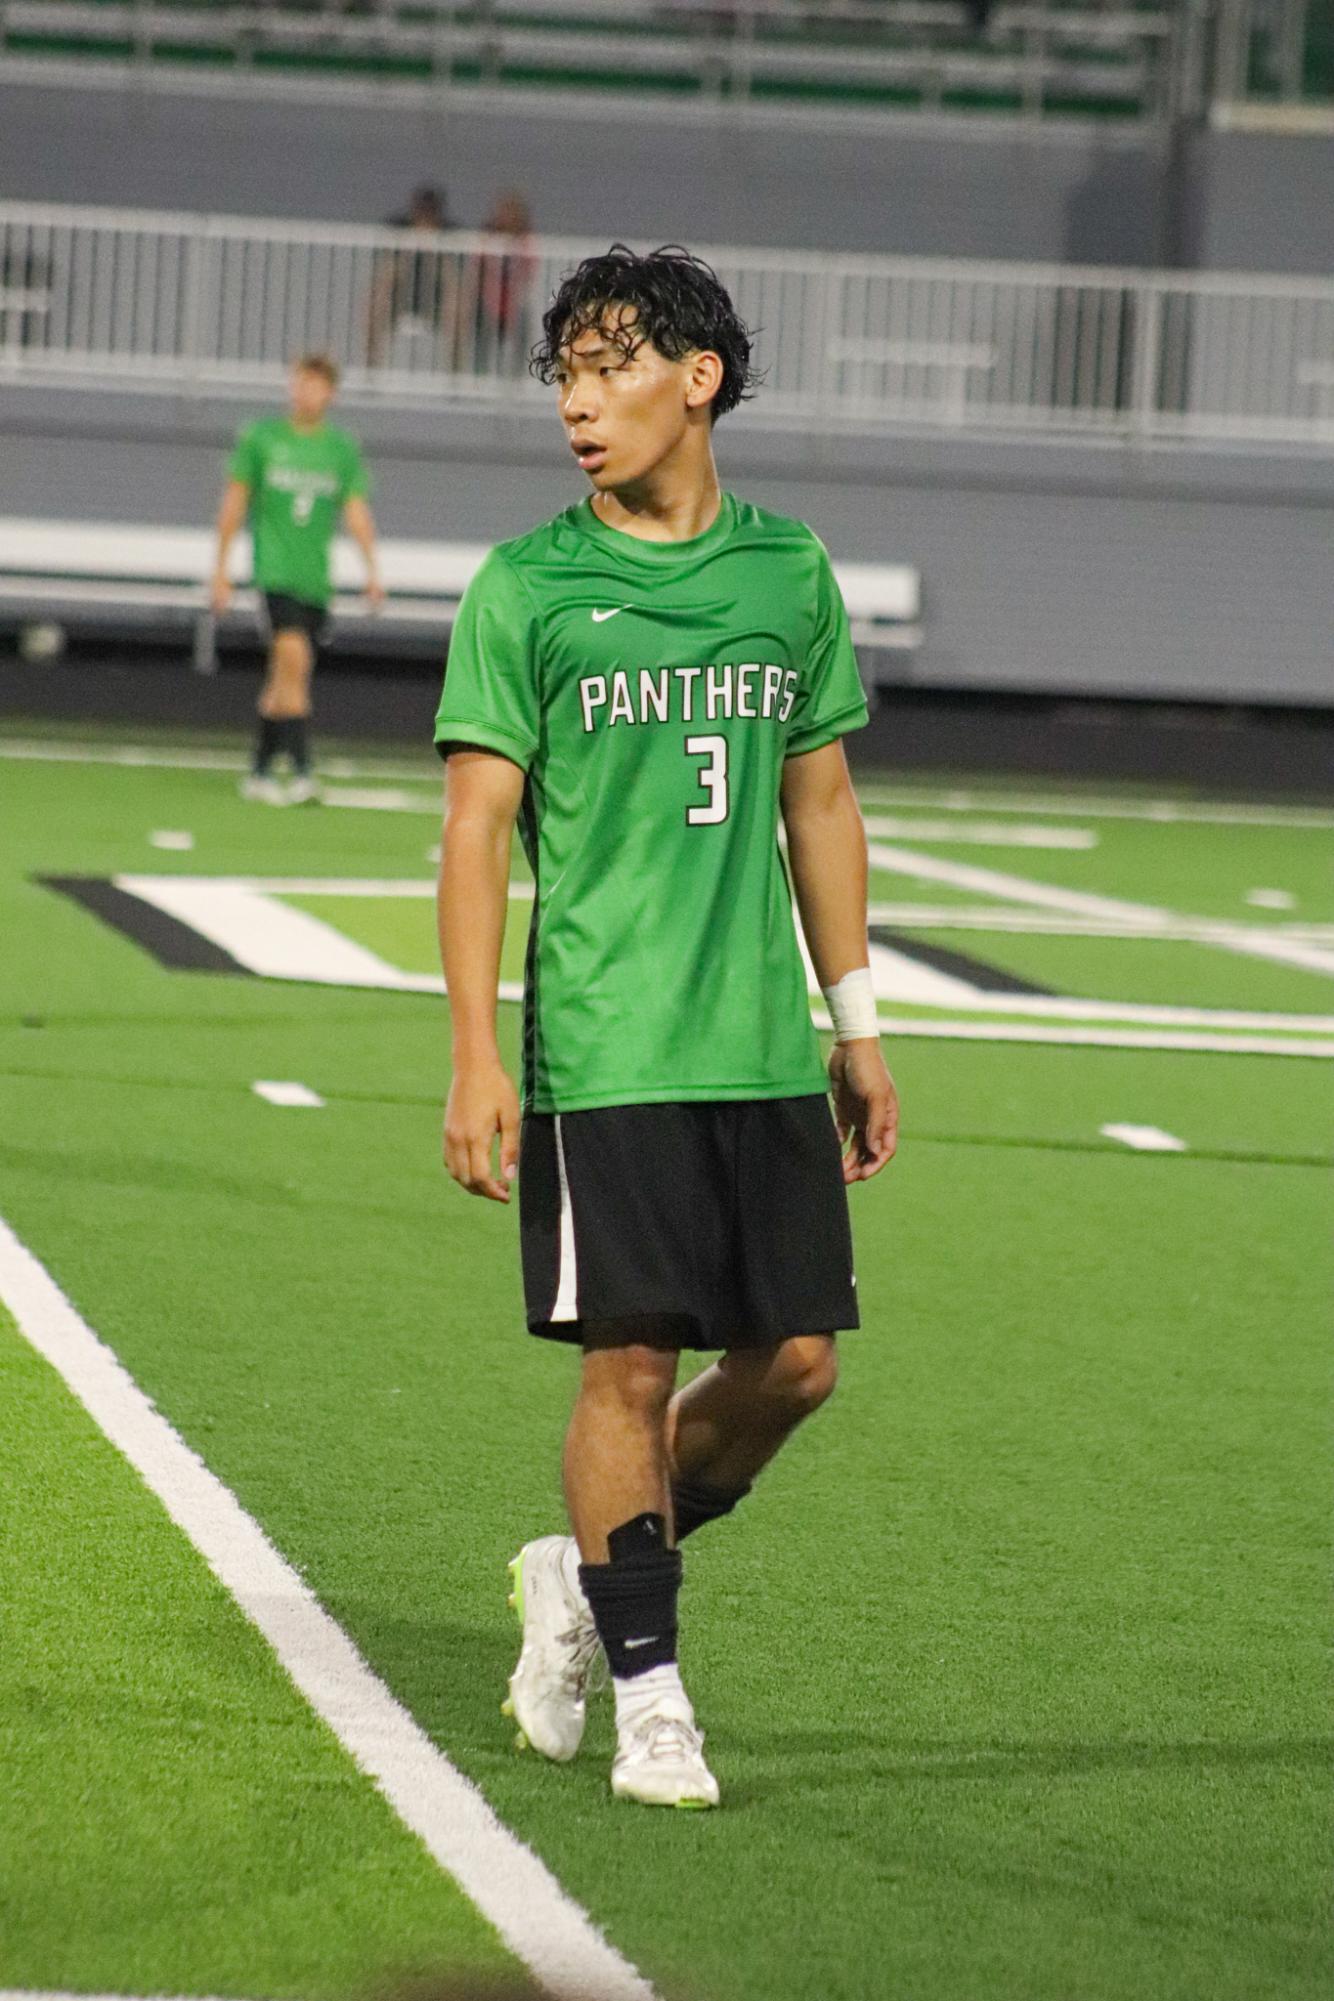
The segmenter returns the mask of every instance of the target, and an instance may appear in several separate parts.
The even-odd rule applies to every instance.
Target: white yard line
[[[325,784],[321,792],[322,805],[333,808],[441,815],[441,803],[438,793],[424,791],[417,793],[398,787],[335,787]]]
[[[159,769],[240,772],[249,768],[250,758],[242,752],[221,752],[178,746],[159,749],[131,744],[82,744],[19,739],[0,739],[0,760],[105,765]]]
[[[1101,1135],[1122,1143],[1133,1150],[1151,1152],[1185,1152],[1188,1148],[1183,1140],[1157,1127],[1130,1123],[1111,1123],[1100,1126]]]
[[[442,1868],[455,1880],[548,1993],[564,2001],[656,2001],[651,1986],[608,1942],[537,1857],[499,1821],[479,1791],[447,1760],[385,1686],[238,1500],[188,1447],[66,1298],[44,1267],[0,1218],[0,1296],[33,1348],[50,1363],[206,1560],[271,1646],[293,1682]]]
[[[948,788],[942,791],[880,786],[868,781],[857,786],[860,799],[873,810],[881,806],[913,808],[966,814],[979,812],[1069,818],[1103,818],[1171,825],[1246,826],[1318,831],[1334,831],[1334,811],[1307,807],[1255,806],[1206,801],[1098,799],[1073,793],[1063,796],[1023,796],[973,789]]]
[[[392,898],[432,900],[436,893],[436,880],[431,878],[241,877],[206,878],[211,881],[225,880],[234,886],[277,897],[325,895],[348,898]],[[510,901],[532,901],[535,894],[532,881],[520,879],[510,883],[508,892]]]
[[[113,878],[115,885],[196,930],[253,972],[269,977],[296,979],[342,986],[415,989],[416,980],[320,918],[231,879],[188,876],[149,876],[126,874]]]
[[[157,746],[128,743],[83,743],[0,737],[0,760],[82,764],[154,769],[244,772],[250,768],[250,754],[244,750],[217,751],[189,746]],[[431,781],[430,763],[372,759],[368,762],[330,756],[321,767],[330,778],[392,782],[398,780],[418,780],[428,787]]]
[[[135,1997],[118,1994],[99,1994],[53,1990],[0,1990],[0,2001],[210,2001],[210,1997]]]
[[[877,812],[865,815],[866,832],[871,837],[925,842],[1019,847],[1032,849],[1086,851],[1097,847],[1100,836],[1093,830],[1075,827],[1052,827],[1003,824],[985,821],[922,819],[887,817]]]
[[[904,929],[919,928],[988,931],[1003,933],[1116,939],[1145,939],[1151,942],[1216,943],[1220,931],[1230,938],[1238,926],[1227,919],[1180,916],[1167,925],[1148,930],[1141,924],[996,905],[960,905],[875,901],[868,905],[869,922]],[[1277,923],[1258,927],[1267,936],[1278,936],[1318,944],[1334,944],[1334,925]]]
[[[273,1105],[286,1108],[324,1108],[326,1100],[308,1086],[296,1081],[268,1080],[256,1080],[251,1088],[256,1095]]]
[[[1168,1029],[1062,1026],[1023,1022],[897,1017],[879,1013],[878,1024],[881,1034],[909,1039],[936,1039],[1212,1053],[1334,1059],[1334,1040],[1287,1035],[1244,1035]],[[833,1026],[826,1010],[815,1008],[811,1014],[816,1027],[827,1031]],[[1008,995],[999,1004],[1008,1004]]]
[[[1266,827],[1334,831],[1334,810],[1304,807],[1260,806],[1203,800],[1086,798],[1079,794],[1018,796],[979,788],[883,786],[869,780],[858,785],[859,797],[873,809],[880,806],[962,814],[979,813],[1066,818],[1105,818],[1165,824]],[[245,752],[215,752],[202,749],[0,737],[0,759],[240,772],[248,768],[249,758]],[[421,763],[330,758],[321,767],[330,779],[431,782]]]
[[[115,885],[191,927],[253,973],[268,978],[363,989],[440,994],[446,990],[440,973],[407,972],[351,939],[333,925],[283,900],[283,895],[310,894],[312,884],[334,894],[374,894],[373,886],[362,879],[200,877],[182,874],[155,876],[128,874],[114,878]],[[1201,1045],[1163,1040],[1149,1046],[1219,1048],[1236,1033],[1282,1036],[1334,1035],[1334,1015],[1223,1009],[986,992],[958,975],[924,965],[891,947],[872,942],[870,963],[881,1003],[937,1007],[951,1012],[1028,1018],[1036,1022],[1118,1025],[1117,1035],[1139,1028],[1205,1031],[1210,1039]],[[522,982],[504,981],[498,995],[504,1001],[522,1000]],[[429,883],[399,882],[398,892],[409,897],[429,895]],[[1022,1035],[1023,1022],[1012,1023],[1001,1039],[1078,1039]],[[1017,877],[1002,879],[1045,895],[1046,885],[1025,885]],[[819,990],[804,946],[809,991]],[[531,885],[519,885],[521,895],[531,899]],[[958,867],[931,859],[930,867]],[[927,858],[909,855],[913,867]]]
[[[1157,907],[1042,883],[999,871],[873,841],[867,844],[872,867],[1007,901],[1137,927],[1146,935],[1164,933],[1182,921],[1176,913]],[[1275,933],[1274,927],[1223,923],[1215,926],[1207,942],[1223,949],[1334,977],[1334,950]]]

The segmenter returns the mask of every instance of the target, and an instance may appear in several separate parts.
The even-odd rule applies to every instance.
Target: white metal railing
[[[707,252],[757,337],[766,382],[745,422],[802,430],[943,430],[1101,440],[1334,444],[1334,281],[721,249]],[[387,405],[461,405],[507,411],[542,405],[549,395],[525,366],[542,310],[561,274],[598,243],[0,204],[0,383],[55,384],[191,394],[272,394],[296,352],[325,348],[343,362],[347,397]]]

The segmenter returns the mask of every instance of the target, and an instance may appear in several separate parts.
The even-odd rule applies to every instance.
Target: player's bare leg
[[[730,1512],[794,1430],[830,1397],[837,1381],[837,1350],[832,1335],[796,1336],[763,1349],[733,1349],[677,1392],[668,1409],[667,1436],[671,1466],[676,1540]]]
[[[670,1521],[666,1421],[677,1372],[678,1354],[641,1345],[586,1348],[580,1386],[566,1437],[563,1465],[565,1496],[571,1523],[584,1563],[604,1565],[610,1561],[608,1537],[619,1526],[647,1513]]]
[[[257,705],[260,727],[253,773],[253,795],[281,804],[285,798],[301,803],[315,795],[309,772],[309,749],[306,725],[311,709],[311,683],[314,661],[313,648],[305,632],[296,628],[279,630],[273,637],[264,679]],[[293,769],[293,783],[285,796],[271,776],[273,760],[286,751]]]
[[[545,1748],[526,1718],[557,1748],[546,1755],[570,1757],[582,1732],[589,1627],[605,1649],[615,1692],[618,1745],[611,1778],[615,1794],[647,1804],[705,1807],[717,1805],[718,1787],[703,1759],[702,1741],[676,1662],[677,1610],[682,1560],[670,1543],[667,1415],[679,1361],[675,1351],[616,1341],[616,1328],[588,1328],[580,1388],[567,1435],[563,1469],[567,1504],[582,1560],[572,1574],[575,1546],[551,1537],[527,1546],[516,1561],[516,1581],[524,1600],[525,1647],[511,1684],[511,1708],[528,1739]],[[543,1596],[529,1608],[528,1576],[536,1575]],[[575,1617],[574,1591],[588,1613],[584,1628]]]

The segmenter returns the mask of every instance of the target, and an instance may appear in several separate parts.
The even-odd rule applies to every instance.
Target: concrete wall
[[[810,520],[838,558],[911,561],[924,575],[927,644],[915,655],[893,656],[894,671],[918,687],[1334,706],[1334,604],[1329,561],[1334,465],[1203,454],[1141,455],[994,444],[793,440],[740,423],[719,430],[719,456],[726,481],[758,502]],[[21,401],[13,391],[0,405],[0,455],[5,467],[4,511],[16,515],[204,523],[215,509],[225,444],[242,413],[238,407],[200,411],[88,397]],[[516,534],[586,490],[550,419],[417,418],[413,424],[350,413],[377,472],[376,508],[386,533],[493,540]]]
[[[1194,141],[1199,264],[1215,268],[1334,275],[1334,136],[1306,135],[1290,137],[1245,133],[1207,133]]]
[[[531,195],[539,227],[560,234],[855,250],[1045,261],[1152,263],[1315,273],[1334,273],[1334,137],[1198,132],[1169,144],[1130,133],[1069,126],[1034,132],[1019,122],[853,117],[842,131],[803,117],[687,115],[677,106],[570,100],[559,111],[472,96],[432,104],[424,95],[334,104],[0,82],[0,198],[380,221],[424,178],[446,184],[458,222],[478,224],[498,187],[515,182]]]
[[[1047,261],[1154,262],[1165,229],[1163,167],[1158,151],[1127,135],[1081,129],[1036,141],[1018,124],[916,127],[912,120],[857,119],[841,134],[810,122],[718,116],[694,123],[651,103],[638,118],[551,114],[463,99],[446,111],[427,109],[425,98],[384,106],[228,99],[0,84],[0,197],[375,222],[397,209],[418,181],[443,182],[459,223],[478,224],[497,188],[514,183],[529,193],[539,227],[557,234],[857,250]]]

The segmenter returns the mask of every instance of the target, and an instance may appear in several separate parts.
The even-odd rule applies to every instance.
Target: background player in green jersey
[[[504,1203],[518,1174],[528,1327],[582,1348],[581,1380],[564,1451],[564,1486],[573,1534],[528,1542],[512,1565],[524,1639],[507,1704],[525,1741],[558,1761],[574,1756],[582,1736],[589,1669],[601,1644],[612,1669],[618,1727],[612,1791],[643,1803],[710,1807],[719,1798],[675,1657],[682,1538],[732,1510],[796,1425],[826,1399],[836,1380],[835,1331],[858,1325],[845,1184],[877,1174],[894,1153],[898,1103],[880,1051],[868,966],[865,838],[839,738],[867,717],[845,614],[825,551],[810,530],[719,490],[711,428],[751,387],[750,339],[712,271],[675,247],[642,258],[617,245],[568,277],[546,315],[536,366],[555,387],[569,445],[594,488],[581,504],[493,552],[467,592],[453,636],[435,736],[448,764],[438,911],[455,1051],[443,1142],[448,1170],[469,1191]],[[523,1107],[495,1040],[498,972],[516,820],[536,878],[527,967]],[[811,1022],[787,872],[839,1037],[825,1073]],[[720,1349],[721,1360],[675,1391],[681,1349]]]
[[[241,433],[231,455],[217,526],[217,553],[210,597],[215,613],[225,612],[232,595],[226,566],[231,542],[248,517],[252,531],[254,581],[265,606],[270,638],[267,670],[258,701],[259,727],[252,773],[242,786],[245,794],[274,804],[304,803],[317,796],[310,769],[308,723],[311,707],[311,679],[318,648],[326,632],[333,589],[329,554],[340,518],[366,557],[368,600],[374,609],[384,600],[377,563],[374,522],[368,502],[370,483],[356,439],[325,421],[339,384],[337,367],[327,356],[312,354],[300,358],[292,370],[289,415],[256,422]],[[285,789],[273,776],[274,761],[286,754],[293,776]]]

